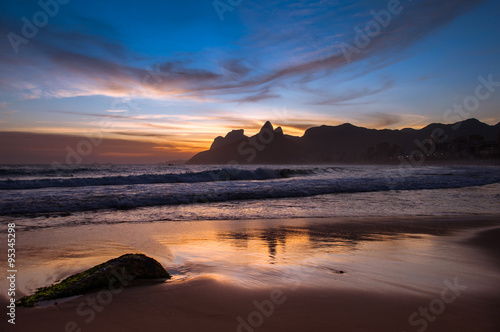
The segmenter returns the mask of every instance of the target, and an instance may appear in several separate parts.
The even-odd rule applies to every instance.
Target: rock
[[[80,273],[71,276],[59,282],[48,287],[39,288],[33,295],[21,298],[16,304],[20,306],[32,307],[38,302],[80,295],[97,290],[110,288],[110,284],[117,289],[121,285],[125,286],[134,279],[170,279],[171,277],[161,264],[155,260],[142,254],[126,254],[114,259],[113,259]]]
[[[358,127],[348,123],[336,126],[327,126],[313,127],[306,130],[303,136],[284,135],[282,128],[273,129],[273,125],[268,121],[263,125],[258,134],[248,137],[241,132],[228,135],[241,141],[220,137],[216,139],[210,150],[200,152],[188,160],[187,164],[289,164],[372,163],[397,164],[400,156],[409,154],[416,141],[421,142],[429,140],[433,142],[444,140],[439,145],[439,154],[429,155],[429,160],[442,161],[449,160],[455,162],[457,158],[468,160],[472,158],[478,161],[491,158],[498,154],[498,144],[500,136],[500,122],[493,126],[483,123],[476,119],[471,119],[451,124],[432,123],[422,129],[373,129]],[[487,151],[479,147],[482,143],[490,142],[492,148]]]
[[[224,137],[220,136],[219,136],[215,138],[211,146],[210,145],[210,150],[212,150],[220,147],[226,144],[225,141]]]
[[[236,141],[246,138],[244,134],[244,130],[242,129],[238,129],[240,130],[233,130],[227,134],[226,135],[225,137],[220,136],[216,137],[212,144],[210,148],[210,150],[216,149],[226,145],[228,145]]]
[[[270,121],[266,121],[265,123],[260,130],[260,132],[263,132],[265,130],[272,132],[274,131],[273,125],[272,125]]]

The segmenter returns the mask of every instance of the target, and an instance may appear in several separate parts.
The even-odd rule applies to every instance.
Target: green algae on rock
[[[52,300],[85,294],[89,292],[107,288],[112,289],[120,288],[120,286],[126,286],[132,279],[168,279],[172,278],[159,262],[143,254],[126,254],[98,265],[83,272],[70,276],[59,282],[48,287],[39,288],[33,295],[21,298],[17,303],[18,306],[33,307],[37,302]]]

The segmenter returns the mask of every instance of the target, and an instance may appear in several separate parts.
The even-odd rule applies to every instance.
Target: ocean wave
[[[98,186],[126,185],[149,184],[176,183],[188,183],[209,182],[228,181],[251,180],[267,180],[309,175],[318,173],[331,171],[339,168],[331,167],[324,168],[298,169],[290,168],[283,168],[279,169],[267,168],[259,168],[252,170],[233,168],[224,168],[207,171],[178,173],[154,174],[150,174],[119,176],[85,177],[41,178],[27,180],[23,179],[18,180],[9,179],[0,181],[0,190],[25,189],[36,189],[54,187],[75,187]]]
[[[131,209],[141,207],[208,203],[243,200],[259,200],[281,198],[306,197],[329,194],[346,193],[377,192],[401,190],[450,189],[487,185],[500,182],[500,173],[490,174],[482,173],[449,175],[445,177],[438,175],[428,175],[411,174],[407,176],[391,177],[389,173],[384,176],[372,177],[319,178],[315,177],[289,177],[297,172],[279,169],[271,172],[262,169],[249,172],[241,171],[238,178],[233,174],[232,179],[263,179],[270,176],[275,177],[267,181],[230,181],[226,182],[190,183],[184,182],[173,185],[163,184],[147,184],[127,186],[66,188],[13,191],[5,191],[0,196],[2,203],[0,207],[0,215],[48,213],[72,212],[108,209]],[[197,175],[203,177],[208,175]]]
[[[69,177],[73,175],[82,173],[95,171],[95,169],[90,167],[57,167],[59,166],[48,167],[45,165],[37,166],[21,166],[17,167],[9,166],[0,167],[0,177],[21,177],[23,176],[28,177]]]

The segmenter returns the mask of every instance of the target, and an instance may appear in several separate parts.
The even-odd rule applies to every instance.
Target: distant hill
[[[452,124],[433,123],[419,130],[408,128],[400,130],[381,130],[358,127],[348,123],[337,126],[320,126],[307,129],[302,137],[298,137],[284,134],[281,127],[274,129],[269,120],[265,123],[258,134],[248,137],[242,129],[230,131],[225,137],[219,136],[213,142],[209,150],[198,153],[189,160],[187,164],[291,164],[314,163],[395,163],[402,157],[418,159],[422,157],[431,160],[488,159],[499,158],[500,123],[494,126],[483,123],[476,119],[469,119]]]

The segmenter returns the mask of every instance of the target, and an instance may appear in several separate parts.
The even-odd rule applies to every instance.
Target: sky
[[[211,0],[183,1],[3,0],[0,6],[0,163],[84,163],[103,162],[126,163],[153,163],[188,158],[197,152],[208,149],[214,138],[234,129],[244,129],[247,135],[255,134],[267,119],[288,134],[301,136],[306,128],[319,125],[338,125],[346,122],[370,128],[420,128],[431,122],[452,123],[472,117],[492,125],[500,122],[500,25],[500,2],[496,0],[311,0],[293,1]]]

